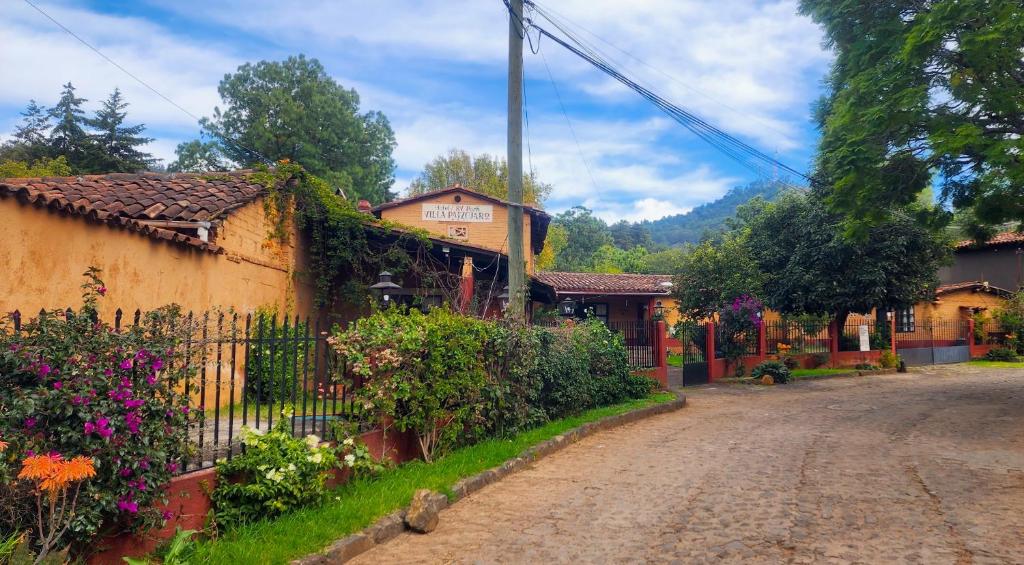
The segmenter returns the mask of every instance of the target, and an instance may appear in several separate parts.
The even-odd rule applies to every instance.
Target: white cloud
[[[133,72],[197,116],[208,115],[219,100],[215,85],[242,61],[281,58],[281,53],[304,51],[345,74],[337,80],[360,91],[364,108],[380,109],[389,117],[396,132],[397,190],[402,190],[426,162],[453,147],[501,155],[505,152],[504,96],[500,89],[485,101],[472,97],[478,81],[494,84],[504,77],[507,20],[500,0],[342,2],[315,0],[295,5],[267,0],[232,0],[217,2],[150,0],[187,23],[171,29],[144,18],[100,14],[73,4],[43,5],[46,10]],[[539,0],[658,69],[671,71],[667,77],[577,30],[648,86],[731,132],[745,136],[766,152],[791,150],[806,134],[807,109],[827,60],[819,45],[820,33],[807,19],[795,15],[795,0],[651,0],[626,4],[618,0]],[[690,151],[665,141],[680,128],[667,117],[654,117],[632,93],[546,39],[541,45],[571,116],[575,137],[550,92],[530,90],[530,154],[523,156],[555,190],[547,205],[555,212],[582,203],[609,221],[661,217],[718,197],[740,180],[692,159]],[[0,106],[22,107],[30,97],[52,105],[63,83],[71,80],[93,108],[116,86],[120,86],[131,104],[129,120],[148,124],[147,134],[159,138],[147,150],[168,161],[177,142],[197,135],[195,122],[97,56],[23,3],[11,3],[0,23],[0,65],[9,75],[0,84]],[[544,85],[548,79],[540,59],[526,52],[530,84]],[[191,32],[187,21],[201,18],[205,28],[220,26],[227,32],[211,40],[209,34]],[[221,37],[260,37],[245,50]],[[0,123],[14,123],[10,116],[0,116]]]

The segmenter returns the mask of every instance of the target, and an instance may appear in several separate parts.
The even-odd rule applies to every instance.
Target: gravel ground
[[[428,535],[406,534],[359,557],[356,563],[514,563],[729,562],[760,563],[1024,563],[1024,370],[982,369],[961,365],[920,369],[910,374],[807,381],[777,387],[715,386],[690,389],[687,408],[590,437],[472,495],[442,513],[439,529]]]

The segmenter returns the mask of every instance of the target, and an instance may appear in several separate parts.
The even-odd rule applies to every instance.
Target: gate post
[[[759,339],[758,344],[758,351],[759,363],[763,363],[767,359],[768,350],[766,330],[765,326],[766,322],[763,319],[758,326]]]
[[[721,376],[717,374],[715,359],[715,326],[714,322],[706,322],[706,334],[705,338],[706,344],[705,362],[707,366],[708,380],[709,384]]]
[[[837,367],[839,348],[839,333],[840,329],[836,320],[832,319],[829,323],[828,329],[830,354],[830,363],[832,367]]]
[[[969,356],[969,359],[975,359],[975,321],[972,317],[967,320],[967,333],[968,331],[967,340]]]
[[[890,346],[891,351],[894,355],[897,354],[896,347],[896,318],[895,311],[889,315]]]

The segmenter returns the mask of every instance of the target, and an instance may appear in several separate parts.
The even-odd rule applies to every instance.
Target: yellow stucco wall
[[[218,230],[216,242],[226,249],[226,253],[218,255],[155,239],[133,232],[86,221],[83,217],[67,216],[4,198],[0,202],[0,311],[20,310],[24,313],[37,312],[41,308],[76,307],[81,304],[82,273],[90,266],[98,267],[109,290],[100,315],[109,316],[117,306],[128,312],[137,308],[148,310],[170,303],[179,303],[183,308],[199,311],[214,307],[231,308],[244,314],[262,305],[304,314],[312,313],[312,292],[306,284],[297,284],[296,272],[302,272],[303,261],[294,230],[287,245],[266,243],[270,225],[259,200],[230,215]]]
[[[420,228],[443,237],[449,237],[449,226],[465,227],[467,231],[467,238],[462,240],[469,244],[499,251],[507,252],[508,211],[506,206],[468,194],[456,192],[418,200],[381,210],[381,218],[405,225]],[[422,211],[423,204],[449,204],[488,205],[493,207],[492,222],[457,222],[424,220]],[[535,259],[532,251],[531,228],[531,216],[524,212],[523,224],[524,238],[524,253],[527,263],[527,272],[533,274]],[[455,201],[456,196],[461,197],[460,203]]]

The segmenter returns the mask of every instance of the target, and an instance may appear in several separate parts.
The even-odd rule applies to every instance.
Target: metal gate
[[[919,323],[913,323],[896,326],[896,351],[907,365],[947,364],[970,361],[968,342],[969,326],[967,320],[939,320],[929,319]]]
[[[706,354],[707,342],[707,325],[702,323],[689,323],[681,323],[677,328],[678,337],[682,343],[683,379],[683,386],[689,386],[709,383],[708,359]]]

